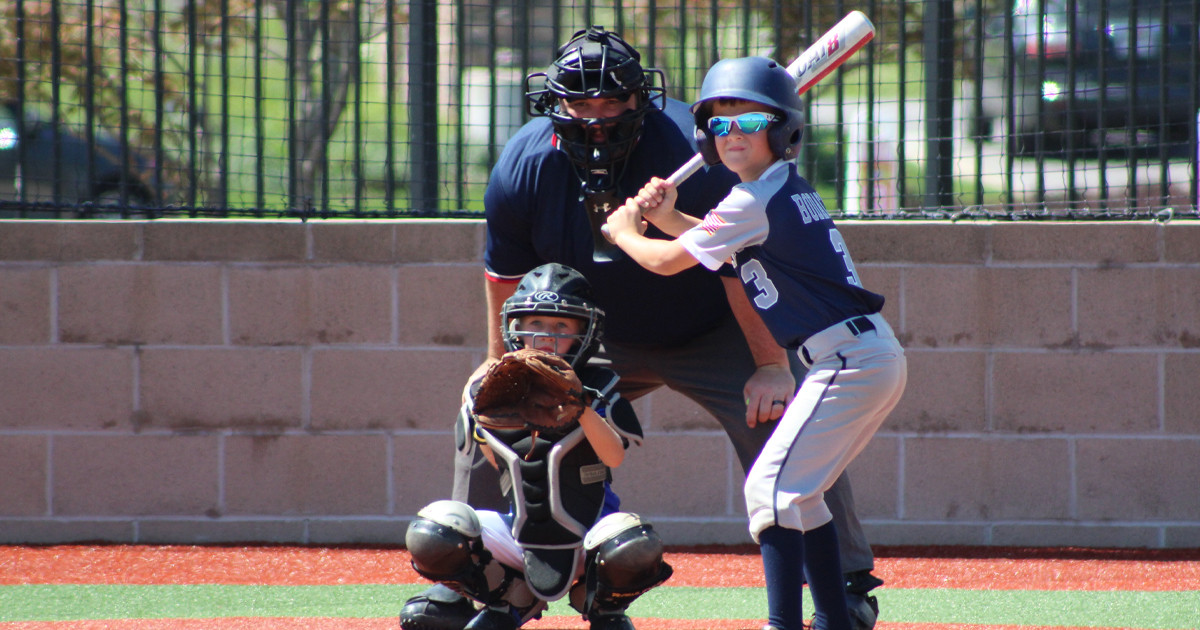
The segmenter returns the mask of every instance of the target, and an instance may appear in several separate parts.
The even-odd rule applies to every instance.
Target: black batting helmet
[[[660,108],[665,102],[665,94],[661,84],[661,70],[642,68],[640,53],[615,33],[597,25],[578,31],[559,49],[555,60],[545,72],[534,73],[526,77],[525,86],[530,116],[550,116],[559,146],[565,151],[587,188],[596,191],[615,187],[626,160],[641,136],[643,119],[656,98],[660,100]],[[616,98],[623,100],[630,96],[636,96],[633,108],[610,118],[575,118],[563,110],[561,100]],[[598,127],[603,129],[603,141],[597,141],[592,133]]]
[[[523,348],[522,336],[531,335],[572,338],[575,342],[563,357],[574,368],[579,368],[598,350],[603,329],[604,311],[594,303],[591,285],[584,276],[573,268],[556,263],[549,263],[533,269],[522,278],[514,294],[504,302],[501,312],[502,337],[507,352]],[[531,314],[579,319],[585,324],[579,335],[565,335],[519,330],[518,317]]]
[[[803,104],[796,90],[796,81],[782,65],[767,57],[742,57],[718,61],[709,71],[703,81],[699,98],[692,107],[696,126],[696,138],[702,153],[709,164],[719,163],[713,135],[707,124],[712,114],[712,105],[714,101],[726,98],[751,101],[769,106],[782,116],[782,120],[773,122],[767,130],[769,145],[774,155],[781,159],[794,159],[798,152],[804,124]]]

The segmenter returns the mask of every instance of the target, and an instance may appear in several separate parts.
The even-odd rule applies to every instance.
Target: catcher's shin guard
[[[582,605],[576,608],[591,622],[593,628],[624,628],[627,621],[623,613],[636,598],[668,579],[674,570],[663,559],[663,542],[650,525],[635,514],[619,512],[606,516],[594,525],[585,537],[586,565],[584,580],[585,591]]]

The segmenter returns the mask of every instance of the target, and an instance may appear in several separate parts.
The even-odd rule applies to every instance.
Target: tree
[[[361,65],[360,45],[384,29],[386,24],[400,21],[383,19],[386,5],[378,0],[269,0],[270,5],[285,24],[289,45],[287,55],[290,87],[289,103],[296,109],[291,115],[292,160],[290,193],[293,209],[309,210],[316,198],[320,164],[325,159],[329,141],[346,106],[349,88],[358,78]],[[376,31],[363,33],[361,25],[379,24]]]
[[[30,113],[40,105],[55,120],[84,127],[90,121],[142,155],[155,155],[155,173],[142,175],[162,183],[154,189],[173,191],[160,201],[223,207],[226,175],[222,167],[228,149],[219,142],[228,122],[206,102],[216,90],[205,82],[213,74],[205,68],[239,51],[241,58],[262,54],[286,61],[290,126],[289,195],[292,209],[310,209],[316,195],[320,164],[346,105],[350,85],[358,77],[360,45],[399,19],[386,20],[384,0],[266,0],[260,9],[253,0],[187,0],[164,7],[163,0],[16,0],[0,6],[0,99],[21,104]],[[257,45],[255,35],[269,28],[268,20],[277,20],[287,37],[284,51]]]

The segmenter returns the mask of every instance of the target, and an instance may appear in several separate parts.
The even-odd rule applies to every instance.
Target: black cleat
[[[875,596],[847,593],[846,597],[852,630],[873,630],[878,617],[878,604]]]
[[[877,620],[879,609],[876,597],[867,594],[873,589],[883,585],[884,581],[871,574],[870,570],[863,570],[845,574],[847,607],[850,617],[852,630],[873,630]]]
[[[608,614],[589,616],[590,625],[589,626],[590,630],[636,630],[630,618],[622,612]]]

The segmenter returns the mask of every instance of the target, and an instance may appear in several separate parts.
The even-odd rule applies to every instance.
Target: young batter
[[[817,193],[788,160],[796,156],[803,125],[801,105],[792,77],[777,63],[761,56],[718,61],[704,79],[699,100],[692,107],[707,163],[723,162],[743,182],[701,220],[675,210],[676,191],[670,183],[655,177],[607,220],[609,238],[644,268],[667,276],[700,264],[713,271],[727,261],[734,261],[748,297],[780,345],[797,351],[810,370],[745,480],[745,494],[751,534],[760,545],[768,589],[769,618],[764,630],[800,630],[802,626],[801,594],[804,579],[809,583],[815,606],[814,627],[823,630],[850,629],[837,550],[837,535],[823,494],[863,448],[899,400],[907,380],[904,352],[880,312],[885,298],[863,288],[845,243]],[[676,239],[670,240],[645,238],[643,218]]]

